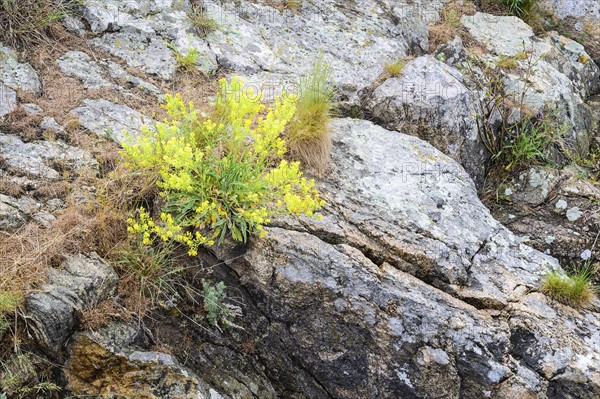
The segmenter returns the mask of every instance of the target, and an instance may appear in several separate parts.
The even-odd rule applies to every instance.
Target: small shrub
[[[0,40],[12,45],[25,44],[31,41],[40,40],[44,38],[46,29],[51,24],[61,20],[74,11],[78,5],[76,0],[0,0]]]
[[[586,307],[596,296],[596,290],[592,283],[593,271],[589,265],[585,265],[571,275],[555,270],[549,272],[546,277],[542,287],[542,291],[553,299],[568,305],[576,307]]]
[[[273,108],[267,109],[251,91],[242,92],[243,83],[235,77],[230,83],[223,78],[215,106],[209,116],[201,116],[191,103],[186,105],[180,96],[167,96],[164,107],[172,119],[156,125],[154,130],[144,128],[140,137],[124,145],[124,153],[132,167],[156,171],[160,176],[158,183],[166,203],[159,220],[131,226],[136,231],[149,239],[154,235],[166,241],[173,240],[186,244],[190,255],[196,255],[199,245],[211,245],[230,236],[235,240],[245,242],[250,235],[264,236],[264,226],[274,214],[313,215],[323,205],[312,181],[304,178],[297,162],[288,162],[282,159],[287,149],[281,134],[295,113],[296,97],[287,95],[277,100]]]
[[[526,94],[530,89],[530,81],[541,58],[537,58],[532,50],[527,52],[525,49],[507,62],[512,67],[522,61],[520,68],[516,71],[521,81],[525,82],[524,87],[517,93],[508,93],[505,88],[504,73],[500,65],[482,61],[472,54],[468,56],[466,62],[460,67],[465,79],[465,83],[480,94],[477,99],[475,119],[480,140],[491,155],[492,160],[497,160],[506,154],[506,143],[508,138],[512,138],[514,143],[520,146],[526,147],[531,145],[531,135],[521,137],[521,133],[525,134],[527,130],[522,128],[532,126],[527,121],[523,123],[521,121],[528,118],[529,113],[525,103]],[[537,126],[536,134],[540,132],[540,126]],[[520,120],[515,124],[514,119]]]
[[[240,310],[236,307],[225,303],[227,296],[225,290],[226,286],[222,281],[214,285],[207,282],[203,283],[203,295],[204,309],[206,318],[211,325],[216,326],[220,324],[226,327],[232,325],[235,316],[240,314]]]
[[[332,72],[330,65],[324,61],[320,56],[312,66],[308,74],[301,78],[298,85],[298,99],[296,107],[296,111],[285,132],[285,136],[289,149],[291,158],[300,161],[305,167],[318,174],[322,174],[326,169],[330,158],[331,144],[329,125],[333,108],[333,89],[329,82]]]
[[[196,72],[196,66],[199,60],[200,56],[199,51],[195,48],[188,48],[185,54],[180,53],[173,45],[169,44],[168,45],[174,52],[175,58],[179,69],[185,72],[190,72],[188,73]]]

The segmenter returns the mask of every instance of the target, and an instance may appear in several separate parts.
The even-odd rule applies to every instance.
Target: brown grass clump
[[[475,13],[475,7],[472,2],[467,1],[460,3],[453,1],[445,6],[441,13],[441,20],[437,24],[428,26],[429,34],[429,49],[432,53],[441,44],[447,43],[462,32],[462,25],[460,20],[463,15],[470,15]]]
[[[285,135],[290,157],[301,162],[304,168],[313,173],[321,176],[327,170],[332,146],[329,125],[333,108],[333,90],[329,81],[331,77],[331,68],[320,56],[307,75],[300,79],[298,87],[298,99],[296,113],[286,128]]]
[[[48,28],[53,24],[60,21],[74,11],[78,5],[76,0],[2,0],[0,3],[0,26],[3,28],[0,31],[0,40],[13,46],[29,44],[33,42],[45,41],[49,33]]]
[[[112,320],[125,320],[129,319],[128,313],[124,311],[122,307],[113,300],[106,300],[99,303],[96,307],[83,311],[80,318],[82,328],[88,330],[97,330],[107,325]]]
[[[23,194],[24,190],[20,185],[8,178],[0,178],[0,193],[3,194],[14,197],[18,197]]]

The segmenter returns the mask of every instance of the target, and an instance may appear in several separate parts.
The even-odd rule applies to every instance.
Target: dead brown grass
[[[441,18],[439,23],[430,25],[428,28],[429,32],[429,51],[431,52],[435,51],[440,44],[449,43],[455,36],[462,36],[462,25],[460,22],[461,17],[465,15],[471,15],[475,13],[476,9],[473,3],[469,1],[462,2],[450,1],[444,8],[441,13]]]
[[[311,174],[321,177],[325,175],[330,166],[330,162],[332,146],[331,133],[328,129],[320,135],[301,142],[288,142],[288,155],[291,160],[300,160],[304,170]]]
[[[131,318],[128,311],[124,310],[122,306],[113,300],[106,300],[99,303],[96,307],[83,311],[80,318],[82,328],[88,330],[97,330],[107,325],[111,320],[128,320]]]
[[[19,136],[23,141],[28,142],[41,139],[42,135],[39,126],[43,116],[29,114],[20,106],[16,111],[0,119],[0,130],[4,133],[13,134]]]
[[[3,194],[14,197],[18,197],[23,194],[24,190],[21,186],[13,181],[9,178],[0,178],[0,193]]]

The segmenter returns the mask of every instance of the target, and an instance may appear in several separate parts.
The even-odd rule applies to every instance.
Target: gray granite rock
[[[96,100],[84,100],[84,106],[72,110],[71,113],[76,116],[81,124],[86,128],[99,136],[111,138],[117,142],[121,143],[127,140],[126,132],[134,137],[144,125],[152,126],[152,120],[138,112],[125,105],[117,104],[107,100],[101,99]]]

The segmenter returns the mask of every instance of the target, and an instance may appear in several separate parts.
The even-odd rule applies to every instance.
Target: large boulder
[[[428,142],[460,163],[478,185],[482,184],[485,170],[483,166],[487,155],[478,135],[476,117],[475,95],[464,85],[462,72],[439,61],[430,54],[416,59],[407,63],[399,76],[389,78],[374,87],[363,91],[362,96],[362,106],[365,113],[382,126],[390,130],[395,130],[418,137]]]
[[[564,397],[595,398],[600,394],[600,377],[594,365],[600,360],[600,348],[595,341],[600,334],[600,319],[597,313],[565,307],[536,292],[547,270],[559,268],[557,261],[522,244],[512,233],[495,221],[477,197],[473,183],[458,164],[420,139],[386,130],[364,121],[345,119],[333,121],[333,171],[319,186],[328,202],[323,221],[280,219],[265,240],[254,241],[244,255],[228,262],[271,325],[269,329],[304,369],[308,369],[321,390],[310,397],[348,397],[411,398],[435,397],[464,398]]]

